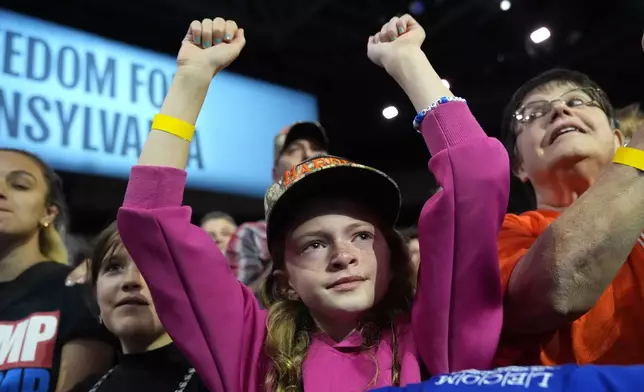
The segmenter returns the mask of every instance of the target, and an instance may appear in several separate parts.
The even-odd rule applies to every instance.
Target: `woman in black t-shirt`
[[[90,260],[88,280],[92,289],[92,302],[98,304],[97,312],[106,328],[119,339],[122,351],[116,366],[107,372],[90,377],[73,389],[72,392],[110,392],[146,391],[165,392],[184,391],[189,392],[208,391],[191,366],[166,333],[157,315],[148,287],[121,241],[114,222],[97,237]]]
[[[67,266],[67,253],[61,237],[65,221],[65,208],[60,180],[54,172],[36,156],[27,152],[10,149],[0,149],[0,390],[51,392],[66,391],[90,374],[109,368],[113,358],[113,349],[106,341],[107,335],[89,310],[83,297],[81,286],[66,287],[65,280],[71,269]]]

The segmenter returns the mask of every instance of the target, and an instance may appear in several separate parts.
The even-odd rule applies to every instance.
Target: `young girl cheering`
[[[381,172],[330,155],[313,158],[284,173],[283,178],[271,186],[266,196],[267,238],[275,269],[264,290],[267,311],[260,309],[251,291],[235,280],[224,257],[204,231],[190,224],[191,210],[180,205],[186,177],[185,170],[193,128],[213,76],[233,61],[245,45],[244,32],[233,22],[219,18],[192,22],[179,52],[176,76],[136,166],[132,170],[124,203],[117,217],[122,241],[148,282],[162,323],[212,391],[361,391],[375,387],[409,384],[420,381],[422,368],[433,374],[469,368],[489,368],[496,349],[502,316],[497,260],[496,237],[508,201],[509,173],[508,156],[499,142],[486,137],[462,99],[452,96],[419,48],[425,37],[423,29],[409,16],[394,18],[368,41],[368,57],[386,70],[406,92],[419,114],[413,122],[423,136],[433,157],[429,166],[443,189],[425,205],[418,222],[421,259],[416,295],[413,299],[410,262],[404,243],[393,229],[400,206],[400,193],[395,183]]]
[[[202,381],[163,328],[155,310],[152,298],[145,281],[122,244],[114,221],[96,237],[88,262],[88,269],[86,279],[91,287],[89,294],[89,302],[94,304],[93,309],[104,326],[118,341],[121,349],[116,365],[106,372],[91,375],[68,392],[137,392],[144,391],[167,392],[205,392],[206,388]]]

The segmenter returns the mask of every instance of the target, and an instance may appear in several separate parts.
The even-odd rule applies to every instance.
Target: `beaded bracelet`
[[[436,108],[440,105],[450,102],[461,102],[466,103],[465,99],[459,97],[449,96],[441,97],[441,98],[417,114],[413,121],[413,126],[418,132],[422,122],[428,113]]]

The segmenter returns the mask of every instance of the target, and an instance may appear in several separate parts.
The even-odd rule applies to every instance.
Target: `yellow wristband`
[[[644,151],[638,149],[627,147],[619,147],[612,162],[632,167],[644,172]]]
[[[189,142],[191,141],[195,131],[195,126],[185,121],[163,114],[156,114],[152,124],[152,129],[162,131],[171,134]]]

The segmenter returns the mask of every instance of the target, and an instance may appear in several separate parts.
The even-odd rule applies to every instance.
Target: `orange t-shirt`
[[[591,309],[579,319],[554,331],[536,336],[511,336],[507,333],[502,336],[496,358],[498,366],[543,364],[548,365],[569,363],[586,364],[644,364],[644,236],[640,237],[628,258],[610,285]],[[506,214],[498,240],[501,276],[504,296],[507,289],[511,273],[520,259],[549,225],[559,216],[558,212],[541,210],[527,212],[521,215]]]

